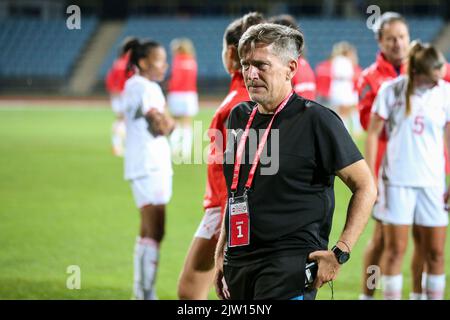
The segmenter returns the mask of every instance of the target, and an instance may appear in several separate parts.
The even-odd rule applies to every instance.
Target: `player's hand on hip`
[[[340,266],[333,252],[324,250],[325,251],[316,251],[311,253],[308,258],[310,260],[317,261],[318,265],[318,270],[316,278],[313,284],[313,287],[318,289],[328,282],[336,279]]]

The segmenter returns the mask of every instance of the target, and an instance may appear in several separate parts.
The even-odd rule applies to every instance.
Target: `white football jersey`
[[[144,116],[150,109],[155,108],[160,112],[164,112],[166,102],[162,91],[159,85],[139,75],[136,74],[126,81],[123,96],[123,103],[126,122],[126,128],[127,132],[126,136],[124,161],[125,169],[125,179],[129,180],[145,176],[151,173],[160,172],[172,173],[171,158],[171,153],[169,143],[167,137],[163,136],[155,137],[149,130],[149,125]]]
[[[441,186],[445,180],[444,131],[446,124],[450,119],[450,85],[442,80],[434,88],[416,89],[410,98],[411,106],[411,114],[406,117],[406,91],[408,80],[407,76],[401,76],[395,79],[385,82],[381,87],[374,103],[372,111],[387,121],[386,127],[388,139],[387,148],[381,169],[381,176],[389,185],[415,187]]]
[[[354,87],[354,68],[351,59],[344,56],[337,56],[332,59],[331,66],[330,100],[330,104],[334,107],[345,105],[349,106],[356,105],[358,100],[357,93]]]

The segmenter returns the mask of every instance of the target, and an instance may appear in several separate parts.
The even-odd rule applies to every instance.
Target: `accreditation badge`
[[[244,246],[249,245],[250,235],[250,223],[248,205],[248,201],[247,194],[243,196],[229,198],[229,233],[228,246],[231,247]]]

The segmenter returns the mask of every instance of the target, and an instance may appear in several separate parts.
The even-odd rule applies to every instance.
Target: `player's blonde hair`
[[[172,40],[170,44],[171,50],[174,55],[177,54],[186,54],[190,56],[195,57],[196,54],[194,45],[192,41],[190,39],[186,38],[176,38]]]
[[[424,75],[431,76],[433,71],[441,68],[445,63],[445,59],[442,53],[436,48],[429,44],[423,44],[419,41],[413,41],[409,52],[408,59],[407,71],[408,77],[408,82],[406,92],[406,115],[409,115],[411,112],[411,102],[410,97],[414,90],[414,79],[416,75]]]
[[[332,59],[335,57],[339,56],[343,56],[347,57],[351,59],[353,64],[358,64],[358,57],[356,48],[350,43],[346,41],[342,41],[335,43],[332,48],[330,59]]]

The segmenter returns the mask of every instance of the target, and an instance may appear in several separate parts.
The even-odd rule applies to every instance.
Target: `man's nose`
[[[249,68],[248,73],[248,77],[251,79],[258,79],[259,77],[258,67],[257,69],[255,66],[250,65]]]

